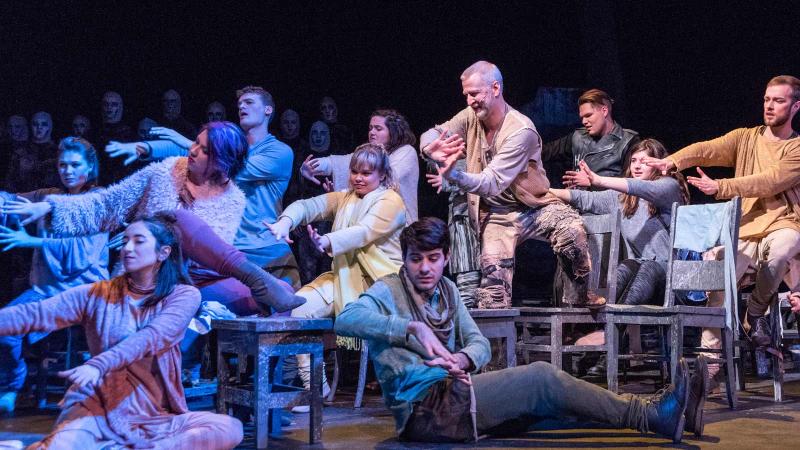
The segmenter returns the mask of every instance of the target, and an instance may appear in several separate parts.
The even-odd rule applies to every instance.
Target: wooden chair
[[[720,214],[720,228],[724,230],[722,221],[727,223],[727,237],[732,244],[732,253],[725,252],[723,258],[735,258],[740,212],[740,199],[737,197],[728,202],[711,205],[695,205],[679,206],[673,203],[670,239],[672,249],[668,260],[664,301],[663,306],[650,306],[609,305],[605,308],[606,330],[606,342],[608,349],[607,373],[609,390],[617,392],[618,359],[668,360],[670,364],[670,374],[674,377],[678,362],[685,352],[695,354],[701,351],[708,353],[721,353],[721,358],[713,358],[709,362],[722,364],[726,377],[726,390],[730,408],[735,408],[736,397],[734,341],[737,328],[736,309],[736,286],[735,273],[725,269],[725,260],[705,261],[685,261],[674,258],[679,249],[675,248],[676,236],[684,232],[684,224],[678,221],[679,214],[690,211],[684,208],[717,208],[725,214]],[[669,343],[669,355],[630,354],[618,355],[619,325],[658,325],[664,332],[663,336]],[[692,348],[683,348],[683,332],[685,327],[716,328],[722,330],[722,350]],[[675,291],[723,291],[732,304],[720,307],[702,307],[675,305]],[[734,319],[729,320],[727,310]]]
[[[587,308],[563,307],[521,307],[516,321],[522,327],[522,341],[519,346],[523,353],[526,363],[530,363],[530,352],[541,352],[549,354],[551,363],[560,369],[563,363],[563,354],[592,351],[607,351],[607,343],[602,345],[563,345],[564,324],[605,324],[605,313],[601,310],[591,310]],[[614,303],[616,296],[616,273],[619,256],[621,212],[602,215],[587,215],[582,217],[588,237],[592,266],[592,270],[589,276],[589,289],[606,298],[608,303]],[[533,341],[530,328],[544,325],[550,325],[550,344],[540,344]]]

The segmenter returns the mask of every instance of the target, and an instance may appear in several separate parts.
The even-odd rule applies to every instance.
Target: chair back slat
[[[619,256],[620,234],[621,213],[617,210],[615,213],[600,215],[587,215],[581,216],[587,233],[589,250],[592,266],[592,270],[589,276],[589,289],[606,298],[608,303],[614,303],[616,296],[616,274]]]
[[[723,275],[724,265],[724,261],[694,261],[674,260],[672,264],[671,281],[671,289],[681,291],[723,291],[725,288],[725,281]]]

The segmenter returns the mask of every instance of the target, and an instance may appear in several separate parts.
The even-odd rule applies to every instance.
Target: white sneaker
[[[304,414],[310,412],[310,405],[297,405],[299,406],[294,406],[291,410],[292,413]],[[325,398],[330,394],[330,388],[329,384],[325,381],[322,388],[322,397]]]

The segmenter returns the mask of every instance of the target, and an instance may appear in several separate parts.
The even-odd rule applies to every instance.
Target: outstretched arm
[[[93,285],[82,285],[63,292],[46,300],[7,307],[0,310],[0,335],[20,335],[35,331],[53,331],[82,323],[86,314],[86,306],[89,300],[89,291]]]

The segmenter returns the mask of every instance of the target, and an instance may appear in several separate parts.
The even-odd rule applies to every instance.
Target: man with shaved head
[[[541,160],[541,139],[532,121],[510,106],[503,98],[503,78],[497,66],[487,61],[478,61],[467,68],[460,77],[467,107],[448,121],[424,133],[420,140],[421,152],[438,164],[440,174],[456,187],[467,193],[470,223],[481,240],[481,282],[475,296],[480,308],[510,308],[516,246],[529,238],[539,238],[550,242],[564,269],[564,303],[579,306],[600,307],[606,300],[587,291],[587,284],[590,267],[587,238],[579,215],[575,210],[559,201],[548,191],[549,185]],[[457,169],[455,161],[466,156],[466,170]]]

